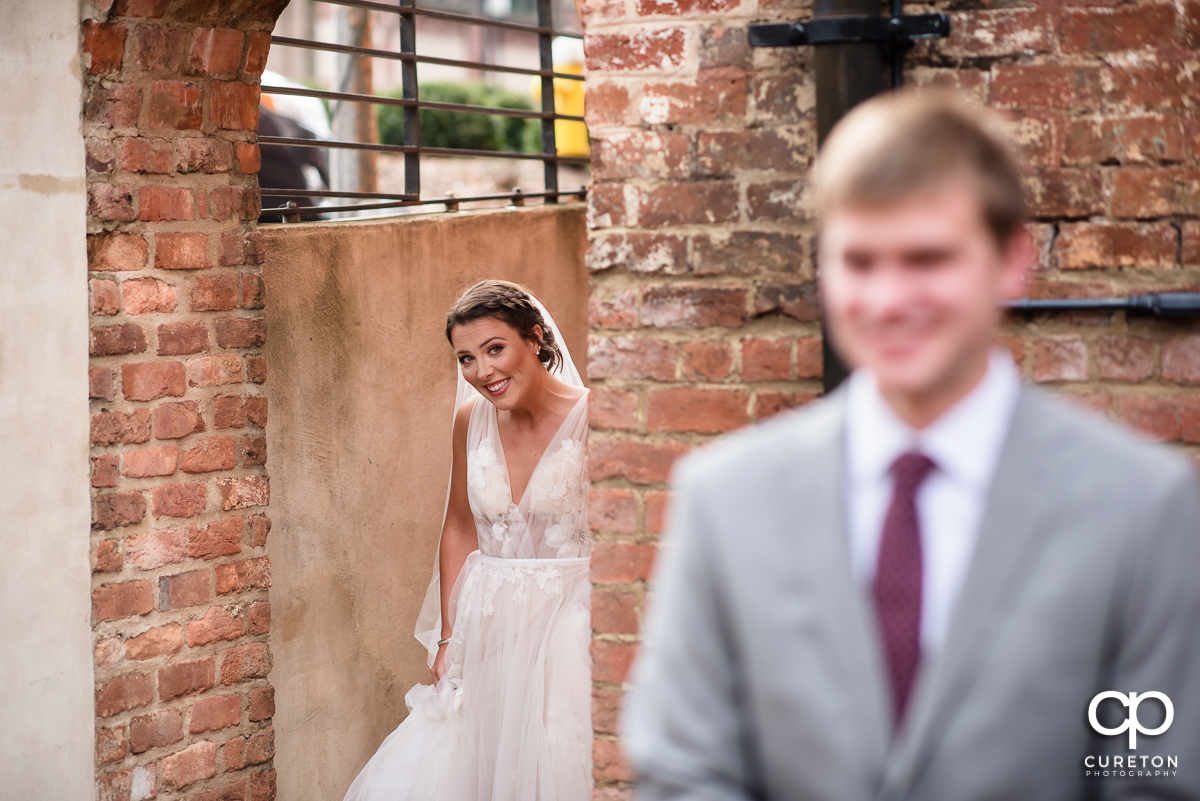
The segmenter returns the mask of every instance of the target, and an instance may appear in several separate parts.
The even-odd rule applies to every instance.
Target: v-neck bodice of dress
[[[504,451],[499,434],[496,406],[482,398],[475,401],[468,426],[467,457],[467,492],[477,530],[480,551],[483,555],[513,559],[584,558],[590,554],[591,537],[587,519],[588,484],[586,450],[587,420],[587,397],[585,393],[564,419],[534,468],[522,497],[514,503]]]

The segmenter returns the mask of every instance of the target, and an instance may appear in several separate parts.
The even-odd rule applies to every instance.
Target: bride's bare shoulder
[[[468,420],[471,412],[476,402],[483,399],[478,395],[473,394],[462,402],[456,411],[455,416],[456,423],[461,420]]]
[[[458,408],[455,414],[453,426],[453,437],[457,443],[460,439],[465,443],[468,428],[472,411],[476,402],[482,400],[477,396],[467,398]]]

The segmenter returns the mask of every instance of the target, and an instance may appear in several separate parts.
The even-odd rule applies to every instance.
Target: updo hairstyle
[[[553,372],[562,368],[562,354],[551,330],[526,289],[517,284],[499,280],[484,280],[470,287],[460,295],[448,313],[446,327],[446,337],[453,344],[451,336],[453,328],[484,318],[496,319],[507,324],[518,332],[523,339],[541,345],[537,356],[547,370]],[[533,329],[539,325],[543,334],[539,340]]]

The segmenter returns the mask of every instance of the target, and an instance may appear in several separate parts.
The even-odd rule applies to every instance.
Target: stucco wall
[[[280,797],[295,801],[338,798],[375,748],[406,714],[403,697],[412,684],[429,680],[423,651],[411,633],[430,575],[442,516],[449,465],[455,365],[443,333],[445,314],[459,290],[487,276],[528,284],[556,316],[581,372],[586,358],[587,279],[582,262],[586,238],[583,207],[575,205],[351,222],[264,227],[268,331],[269,466],[272,478],[272,682],[276,688],[276,762]]]
[[[93,691],[90,621],[88,430],[88,329],[84,154],[80,122],[79,8],[77,0],[0,0],[0,94],[6,106],[0,123],[0,232],[4,241],[0,267],[0,471],[0,551],[0,751],[0,795],[6,798],[93,798]]]

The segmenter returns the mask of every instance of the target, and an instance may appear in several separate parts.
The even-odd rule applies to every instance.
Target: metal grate
[[[443,205],[447,211],[457,211],[462,203],[506,200],[512,205],[523,205],[526,199],[540,199],[546,203],[557,203],[560,197],[585,198],[586,188],[559,190],[559,165],[589,165],[588,156],[559,156],[554,123],[559,120],[583,123],[584,117],[556,113],[554,80],[584,81],[582,74],[555,71],[551,44],[555,37],[582,39],[582,33],[554,28],[554,0],[535,0],[536,24],[416,6],[416,0],[399,0],[395,5],[371,0],[317,0],[322,3],[394,15],[399,25],[400,50],[396,51],[282,36],[272,36],[272,46],[299,48],[371,59],[387,59],[401,62],[401,97],[296,87],[262,86],[262,94],[311,97],[328,101],[397,106],[403,109],[403,145],[259,134],[259,144],[307,148],[333,148],[404,154],[403,193],[262,187],[263,215],[298,221],[303,213],[322,213],[363,211],[416,206]],[[543,162],[543,191],[524,191],[515,187],[511,192],[431,198],[421,195],[421,155],[534,160]],[[421,55],[416,52],[417,16],[464,25],[508,30],[537,36],[539,64],[537,69]],[[419,111],[425,109],[541,120],[540,153],[421,146]],[[540,111],[420,100],[417,69],[420,64],[454,67],[481,72],[526,75],[540,79]],[[337,198],[351,202],[335,205],[300,205],[295,202],[269,208],[268,198],[297,198]]]

